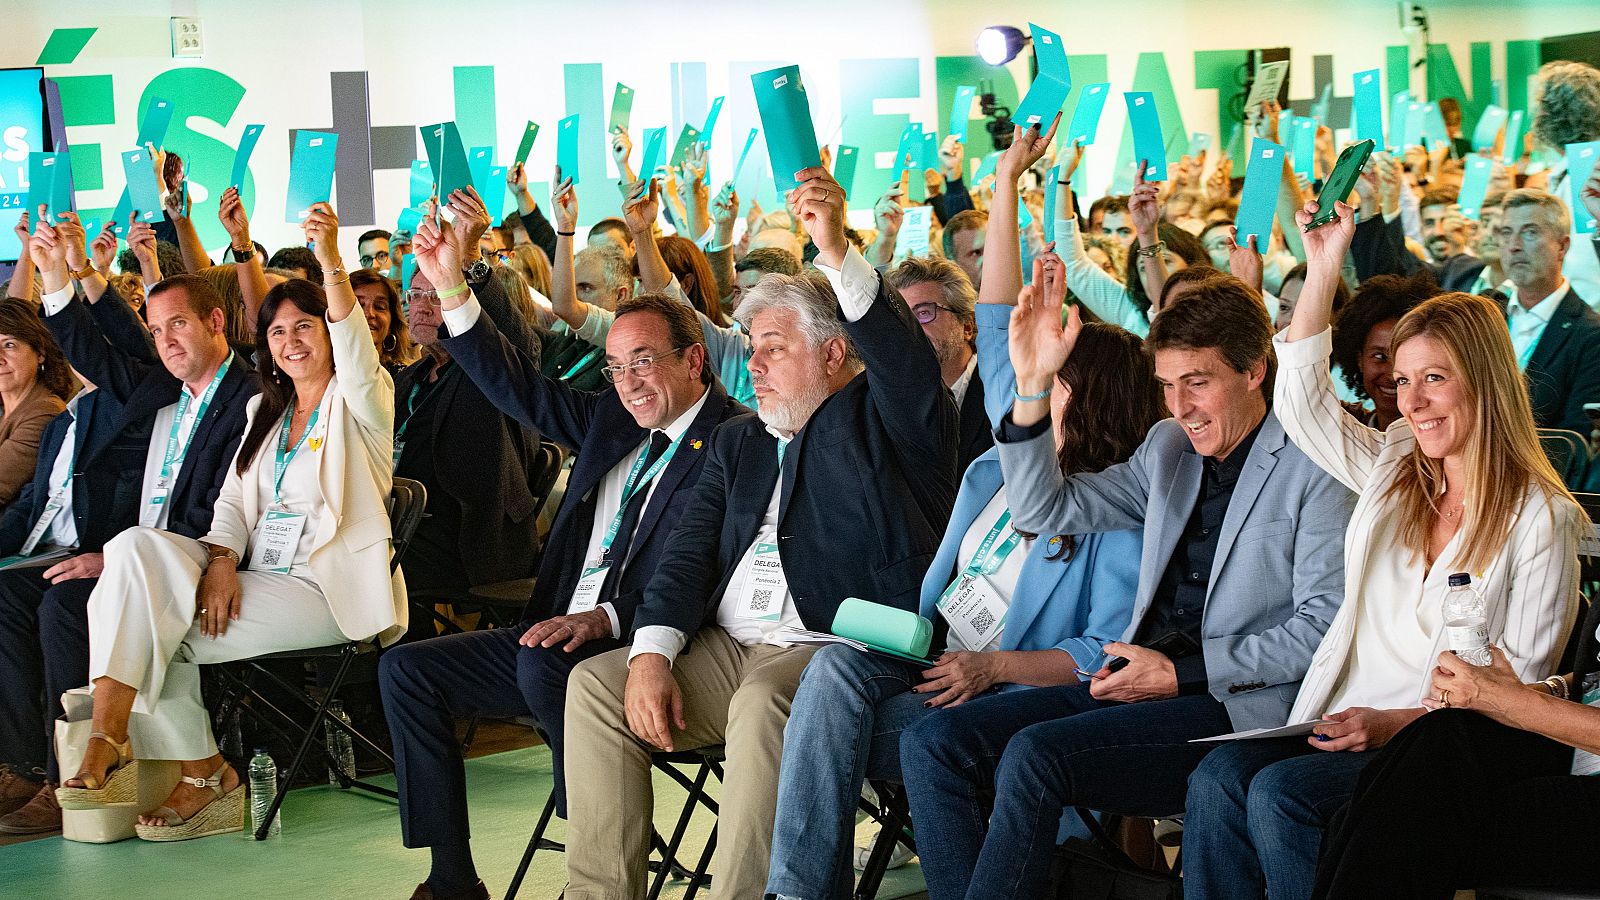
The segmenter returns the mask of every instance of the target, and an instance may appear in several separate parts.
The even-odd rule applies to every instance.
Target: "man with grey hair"
[[[984,404],[984,388],[978,373],[975,349],[976,327],[975,312],[976,292],[965,271],[954,262],[941,258],[908,257],[887,273],[890,284],[899,291],[932,344],[940,364],[942,378],[960,412],[958,466],[961,472],[975,459],[993,446],[991,427]]]
[[[634,294],[633,266],[626,253],[614,244],[600,244],[588,246],[573,256],[574,277],[579,301],[613,311],[620,303]]]
[[[1600,401],[1600,317],[1585,302],[1561,272],[1570,244],[1571,219],[1563,202],[1548,192],[1523,188],[1504,194],[1497,231],[1502,264],[1509,281],[1508,322],[1519,365],[1525,372],[1535,420],[1539,427],[1570,429],[1587,436],[1591,427],[1583,404]]]
[[[818,251],[818,275],[767,275],[746,296],[737,314],[753,342],[749,366],[761,411],[723,423],[705,449],[706,469],[670,538],[634,620],[630,647],[590,659],[574,669],[568,695],[567,783],[590,786],[569,798],[568,900],[642,896],[650,841],[650,753],[725,744],[728,770],[720,798],[719,843],[713,889],[718,898],[760,897],[766,882],[783,733],[791,700],[812,649],[787,642],[788,628],[830,631],[839,604],[848,596],[915,611],[923,577],[941,538],[955,497],[957,418],[932,347],[899,293],[848,243],[843,190],[824,168],[799,171],[800,186],[788,197]]]
[[[1550,192],[1565,206],[1573,193],[1566,164],[1565,149],[1568,145],[1600,140],[1600,71],[1588,64],[1572,61],[1556,61],[1543,64],[1537,75],[1531,129],[1536,142],[1554,152],[1556,159],[1550,170],[1547,186]],[[1592,304],[1600,303],[1600,262],[1592,253],[1571,253],[1566,256],[1563,273],[1585,299]],[[1569,215],[1581,212],[1569,209]]]

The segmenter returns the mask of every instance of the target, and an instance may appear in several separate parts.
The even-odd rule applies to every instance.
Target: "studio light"
[[[987,63],[994,66],[1004,65],[1014,59],[1030,39],[1020,29],[1010,26],[998,25],[988,27],[982,30],[977,39],[976,46],[979,56]]]

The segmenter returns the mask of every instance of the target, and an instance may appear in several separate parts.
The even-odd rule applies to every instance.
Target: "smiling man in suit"
[[[941,539],[956,493],[956,414],[931,345],[902,297],[846,240],[844,191],[823,168],[802,170],[789,200],[818,249],[819,276],[768,275],[745,294],[737,314],[753,345],[749,365],[760,411],[719,428],[701,481],[671,538],[635,619],[631,647],[590,659],[574,669],[569,697],[569,776],[572,783],[605,787],[571,794],[567,900],[642,896],[651,833],[650,753],[726,744],[728,760],[720,807],[713,894],[719,898],[759,898],[766,882],[784,723],[811,648],[789,645],[780,636],[785,625],[826,632],[841,601],[852,596],[915,610],[922,580]]]
[[[431,849],[432,869],[414,898],[487,898],[471,857],[463,764],[453,725],[454,715],[534,716],[552,748],[558,809],[565,814],[563,715],[568,675],[580,660],[621,647],[673,528],[705,466],[711,434],[716,425],[747,410],[727,397],[708,369],[704,335],[693,310],[662,295],[639,295],[621,302],[607,340],[605,376],[616,389],[587,393],[540,374],[538,362],[503,337],[463,278],[460,262],[477,248],[425,222],[414,244],[419,271],[437,294],[450,336],[440,343],[471,380],[503,413],[578,453],[568,487],[551,529],[534,590],[519,627],[445,636],[391,649],[380,661],[380,687],[394,742],[404,844]]]

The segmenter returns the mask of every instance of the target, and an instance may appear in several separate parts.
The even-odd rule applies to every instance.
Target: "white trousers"
[[[203,635],[196,620],[196,596],[208,552],[195,540],[153,528],[135,527],[123,532],[104,546],[105,569],[89,601],[90,681],[106,676],[137,689],[129,730],[136,755],[142,759],[199,760],[218,752],[201,695],[198,665],[239,660],[269,653],[330,645],[345,641],[324,596],[312,581],[297,576],[245,570],[238,573],[241,592],[239,618],[229,622],[225,634],[213,639]]]

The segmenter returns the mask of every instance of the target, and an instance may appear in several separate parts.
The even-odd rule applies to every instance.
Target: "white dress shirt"
[[[804,628],[793,602],[792,592],[786,590],[778,620],[745,619],[738,615],[740,596],[754,566],[756,544],[776,541],[783,479],[781,469],[756,536],[736,564],[718,604],[717,622],[733,639],[746,646],[767,643],[786,644],[771,637],[781,628]],[[851,245],[837,270],[818,261],[815,265],[829,280],[846,321],[860,321],[875,301],[879,287],[879,276],[876,269]],[[657,653],[666,658],[670,664],[689,642],[689,636],[677,629],[662,624],[639,627],[635,633],[629,659],[644,653]],[[783,442],[793,437],[768,427],[768,431]]]
[[[75,460],[76,434],[79,400],[88,393],[82,391],[66,403],[66,411],[72,416],[60,447],[53,463],[47,484],[52,496],[59,495],[58,499],[62,506],[41,536],[37,546],[51,546],[75,548],[79,541],[74,514],[74,493],[67,481]]]
[[[1557,289],[1529,310],[1518,301],[1516,287],[1508,282],[1510,298],[1507,303],[1508,324],[1519,367],[1525,370],[1548,323],[1569,292],[1570,286],[1564,278]]]
[[[962,408],[967,391],[972,381],[977,365],[977,356],[973,353],[962,373],[949,389],[956,406],[958,410]]]

